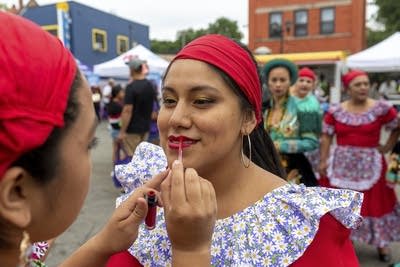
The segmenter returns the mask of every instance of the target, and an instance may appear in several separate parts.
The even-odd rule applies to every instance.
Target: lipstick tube
[[[156,221],[157,207],[157,198],[155,192],[151,191],[149,191],[146,196],[147,201],[148,205],[148,210],[147,214],[145,218],[145,224],[147,229],[151,230],[155,228]]]

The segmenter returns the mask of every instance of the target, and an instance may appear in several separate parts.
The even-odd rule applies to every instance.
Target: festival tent
[[[119,56],[109,61],[100,64],[94,65],[94,74],[95,74],[101,77],[109,77],[119,79],[129,79],[129,68],[126,64],[130,59],[134,58],[138,58],[142,60],[146,60],[149,67],[150,74],[159,74],[157,75],[162,76],[168,65],[170,63],[152,52],[150,50],[139,44],[130,50]]]
[[[391,72],[400,71],[400,31],[395,33],[379,43],[367,49],[360,52],[347,57],[347,61],[346,64],[348,68],[359,69],[369,72]]]

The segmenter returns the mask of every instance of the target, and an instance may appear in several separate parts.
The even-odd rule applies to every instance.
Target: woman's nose
[[[179,101],[173,110],[170,118],[169,122],[172,127],[181,127],[186,128],[190,127],[190,108],[186,106],[188,105],[182,101]]]

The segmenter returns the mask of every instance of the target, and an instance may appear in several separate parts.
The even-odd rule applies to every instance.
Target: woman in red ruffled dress
[[[320,180],[321,185],[331,187],[356,190],[365,193],[361,213],[364,218],[361,227],[353,231],[352,236],[353,240],[366,243],[377,247],[380,260],[385,262],[390,261],[390,252],[388,248],[388,243],[400,240],[400,207],[397,201],[393,186],[386,182],[385,175],[388,168],[383,154],[391,150],[399,134],[397,112],[390,104],[384,101],[376,101],[367,97],[370,85],[368,76],[364,71],[352,70],[343,77],[343,83],[349,95],[349,99],[337,105],[332,106],[324,117],[321,151],[320,173],[324,178]],[[389,139],[384,146],[379,146],[380,134],[383,127],[390,131]],[[336,145],[332,146],[333,137],[336,137]]]

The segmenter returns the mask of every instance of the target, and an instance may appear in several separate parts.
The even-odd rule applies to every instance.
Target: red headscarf
[[[352,70],[350,71],[344,75],[343,74],[342,81],[345,88],[349,88],[348,87],[351,81],[355,78],[359,76],[369,76],[364,71],[358,70]]]
[[[301,69],[300,70],[298,74],[299,77],[306,77],[312,79],[314,82],[316,78],[316,77],[315,73],[310,69],[306,67],[305,67]]]
[[[247,51],[232,40],[222,35],[214,34],[210,34],[197,38],[185,46],[177,55],[173,60],[182,59],[192,59],[202,61],[218,67],[220,69],[233,79],[239,86],[255,110],[256,119],[258,124],[261,120],[261,87],[256,66]]]
[[[63,115],[65,111],[70,88],[77,69],[75,61],[72,55],[59,40],[43,30],[35,24],[21,17],[0,11],[0,119],[0,179],[8,167],[23,154],[43,144],[55,127],[62,127],[64,123]]]

